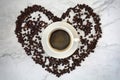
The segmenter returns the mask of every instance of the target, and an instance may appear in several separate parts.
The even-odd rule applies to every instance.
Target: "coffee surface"
[[[59,50],[63,50],[67,48],[69,46],[70,42],[70,37],[68,33],[66,31],[62,30],[57,30],[53,32],[50,36],[49,42],[50,42],[51,47],[53,47],[55,49]]]

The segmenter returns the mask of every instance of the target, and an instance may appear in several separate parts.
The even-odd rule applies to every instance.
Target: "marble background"
[[[120,9],[120,0],[0,0],[0,80],[120,80],[120,30],[120,15],[119,17]],[[90,54],[90,56],[83,62],[81,67],[77,67],[77,69],[73,71],[69,74],[66,74],[58,78],[54,75],[51,74],[46,71],[39,65],[34,63],[34,62],[31,58],[26,55],[23,49],[19,43],[17,41],[16,35],[14,34],[15,26],[15,22],[17,17],[20,13],[20,10],[24,10],[24,8],[30,5],[37,4],[44,6],[47,9],[51,11],[56,15],[60,17],[63,12],[67,10],[67,8],[72,7],[73,7],[77,4],[83,4],[83,3],[87,4],[93,8],[95,12],[99,14],[101,18],[102,28],[103,33],[101,38],[98,43],[94,53]]]

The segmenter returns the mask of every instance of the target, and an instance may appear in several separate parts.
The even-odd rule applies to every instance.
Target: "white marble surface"
[[[0,0],[0,80],[120,80],[120,15],[119,17],[120,9],[120,0]],[[39,65],[34,63],[34,62],[31,58],[26,55],[23,49],[19,43],[17,41],[16,35],[14,34],[16,17],[20,14],[19,12],[29,5],[36,4],[42,5],[43,6],[47,9],[52,11],[54,14],[60,17],[63,12],[68,8],[76,5],[77,4],[81,4],[83,3],[87,4],[90,6],[100,15],[101,19],[102,27],[101,25],[102,29],[103,32],[102,37],[99,41],[95,50],[95,53],[89,54],[91,55],[87,58],[85,60],[82,64],[82,66],[73,71],[69,74],[66,74],[58,78],[54,75],[51,74],[46,71]]]

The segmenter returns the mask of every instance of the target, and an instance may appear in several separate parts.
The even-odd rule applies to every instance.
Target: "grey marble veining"
[[[0,80],[119,80],[120,78],[120,15],[119,17],[120,9],[120,0],[18,0],[1,0],[0,3]],[[102,31],[103,31],[102,37],[99,41],[95,50],[95,53],[92,53],[86,58],[81,67],[77,67],[76,70],[72,71],[70,74],[66,74],[58,78],[54,75],[51,74],[46,71],[39,65],[34,63],[34,62],[31,58],[26,55],[23,49],[19,43],[17,41],[16,35],[14,34],[15,26],[15,22],[17,17],[20,13],[20,10],[24,10],[24,8],[30,5],[37,4],[44,6],[47,9],[53,12],[55,15],[60,16],[67,8],[75,6],[75,5],[79,3],[80,4],[87,4],[93,8],[95,12],[99,14],[101,18],[102,27]]]

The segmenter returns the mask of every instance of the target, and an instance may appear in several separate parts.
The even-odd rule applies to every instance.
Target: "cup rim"
[[[58,28],[56,29],[55,28],[51,31],[51,33],[47,36],[48,37],[47,42],[49,45],[48,46],[50,46],[51,50],[53,50],[53,52],[58,53],[58,54],[64,51],[69,50],[72,47],[72,44],[73,44],[73,35],[70,33],[70,30],[66,28],[66,30],[64,30],[65,28],[64,29],[63,28]],[[51,44],[49,43],[49,40],[52,33],[55,31],[57,31],[57,30],[62,30],[68,33],[69,36],[70,36],[70,42],[69,45],[66,48],[62,50],[57,50],[57,49],[52,48]],[[58,52],[58,51],[60,51]]]

